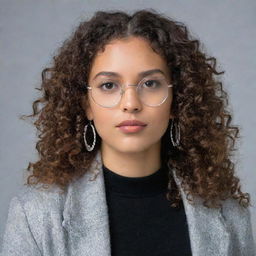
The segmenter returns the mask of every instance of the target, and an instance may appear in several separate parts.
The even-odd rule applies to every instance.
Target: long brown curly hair
[[[33,122],[39,133],[36,148],[39,154],[39,160],[33,163],[29,162],[27,171],[32,172],[27,178],[27,185],[42,184],[44,188],[48,188],[52,183],[65,190],[72,180],[80,178],[87,170],[100,147],[101,139],[97,133],[95,149],[88,153],[83,142],[83,132],[84,126],[88,121],[81,102],[82,96],[87,95],[86,84],[92,61],[97,52],[113,39],[120,39],[132,36],[142,37],[148,40],[153,50],[165,57],[173,82],[173,94],[172,111],[180,126],[181,139],[179,147],[174,147],[170,142],[170,129],[169,125],[161,140],[161,151],[162,161],[169,166],[169,181],[167,197],[171,202],[171,207],[179,207],[181,200],[181,194],[172,176],[171,168],[175,168],[177,176],[182,180],[181,185],[185,192],[188,200],[192,202],[191,196],[201,196],[206,207],[221,207],[220,201],[231,197],[238,200],[243,207],[247,207],[250,203],[250,197],[248,193],[242,193],[240,189],[239,178],[234,175],[234,164],[231,160],[232,152],[236,150],[234,145],[239,133],[239,127],[230,125],[232,119],[231,114],[227,109],[228,105],[228,97],[218,76],[225,73],[216,71],[216,59],[203,53],[199,40],[193,38],[188,31],[184,23],[176,21],[151,9],[136,10],[132,15],[121,11],[97,11],[90,20],[82,21],[58,50],[53,59],[53,63],[42,71],[42,79],[41,88],[35,88],[42,92],[42,96],[33,102],[33,114],[24,117],[37,118]]]

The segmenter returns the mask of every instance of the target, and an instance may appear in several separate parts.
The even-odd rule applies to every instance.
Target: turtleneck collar
[[[167,191],[168,181],[168,168],[165,166],[163,166],[151,175],[140,177],[128,177],[120,175],[116,173],[109,169],[103,164],[102,168],[104,175],[105,188],[107,193],[115,193],[125,195],[123,196],[138,197],[149,196],[159,194]]]

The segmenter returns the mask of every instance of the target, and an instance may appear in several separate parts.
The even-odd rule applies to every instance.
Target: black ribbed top
[[[117,194],[127,197],[136,197],[140,198],[142,197],[155,195],[163,192],[167,191],[168,181],[168,174],[166,168],[161,168],[152,174],[147,176],[139,177],[128,177],[120,175],[110,170],[103,165],[103,169],[108,191]]]
[[[103,165],[102,168],[104,174],[104,178],[108,208],[110,226],[111,246],[112,256],[168,256],[181,256],[193,255],[191,253],[187,222],[183,204],[181,208],[177,209],[171,207],[170,202],[166,199],[166,195],[168,183],[168,169],[165,165],[152,174],[147,176],[139,177],[128,177],[120,175],[112,171]]]

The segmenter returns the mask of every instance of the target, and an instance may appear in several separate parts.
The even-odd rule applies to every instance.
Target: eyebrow
[[[152,69],[150,70],[149,70],[138,73],[138,77],[141,78],[154,73],[162,73],[164,75],[166,74],[160,69]],[[107,71],[103,71],[98,73],[94,76],[93,80],[94,80],[99,76],[103,75],[104,76],[110,76],[121,77],[121,75],[119,73]]]

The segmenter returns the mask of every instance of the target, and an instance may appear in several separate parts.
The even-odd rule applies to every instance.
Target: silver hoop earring
[[[176,147],[180,145],[180,128],[179,124],[174,122],[174,119],[171,120],[171,124],[170,133],[171,141],[174,147]],[[173,126],[176,126],[174,127],[175,131],[175,140],[174,142],[173,135]]]
[[[93,150],[96,143],[96,134],[95,129],[91,122],[91,120],[88,121],[91,123],[89,123],[91,127],[93,132],[93,138],[94,136],[93,141],[93,143],[91,147],[87,142],[86,137],[87,127],[88,129],[88,125],[89,124],[85,125],[84,130],[84,135],[83,133],[84,137],[84,140],[86,148],[88,151],[92,151]]]

